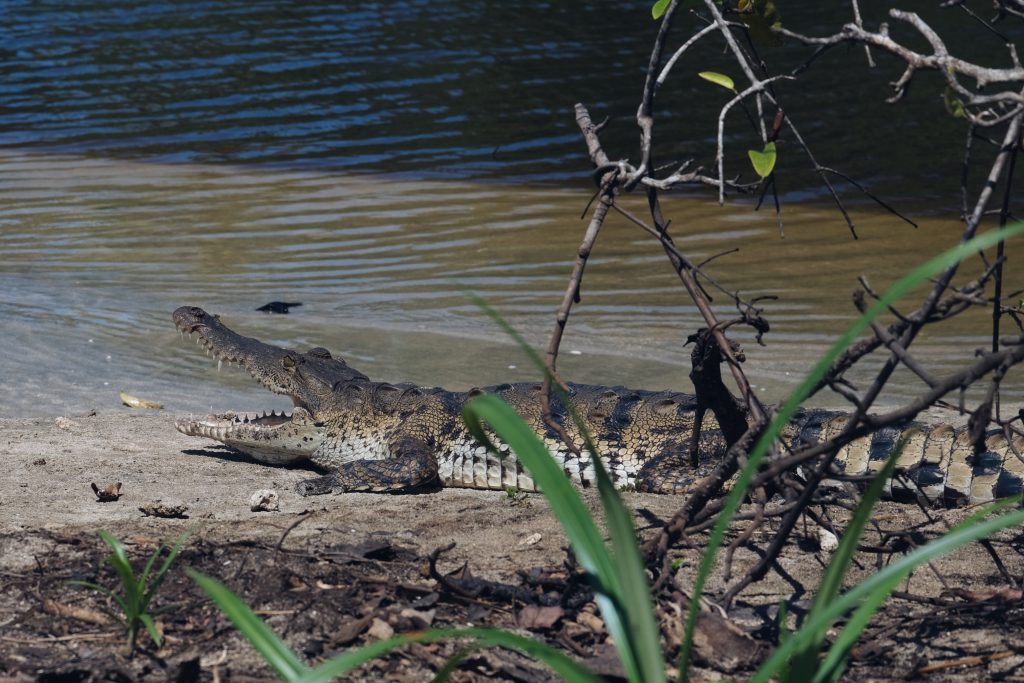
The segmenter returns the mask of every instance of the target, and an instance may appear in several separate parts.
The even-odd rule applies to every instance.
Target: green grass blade
[[[607,526],[612,543],[616,592],[607,598],[597,595],[599,607],[618,650],[626,670],[646,683],[665,681],[664,657],[660,647],[660,633],[652,607],[650,588],[630,512],[621,499],[605,468],[585,422],[574,408],[560,385],[552,377],[552,389],[574,421],[591,457]],[[538,353],[508,324],[506,320],[477,295],[467,292],[466,296],[497,324],[523,351],[542,375],[549,376],[547,367]],[[532,465],[524,463],[533,474]],[[547,496],[546,486],[541,487]]]
[[[144,625],[155,645],[159,648],[161,641],[161,636],[159,631],[157,628],[151,615],[147,613],[143,613],[139,615],[139,621]]]
[[[431,683],[446,683],[449,679],[451,675],[462,663],[472,651],[471,649],[462,649],[448,659],[440,670],[438,670],[433,678]]]
[[[687,680],[690,653],[692,648],[692,637],[698,616],[699,600],[727,527],[746,493],[750,480],[783,427],[788,423],[801,403],[809,396],[812,389],[825,374],[839,355],[865,331],[873,320],[886,312],[896,301],[912,292],[918,285],[978,251],[992,246],[1024,232],[1024,223],[1017,223],[1000,229],[988,232],[953,248],[919,266],[899,280],[843,333],[815,365],[804,380],[782,406],[749,455],[747,465],[740,473],[724,504],[712,533],[696,578],[687,617],[686,634],[679,657],[679,681]],[[795,642],[795,637],[788,644]]]
[[[163,549],[162,543],[149,558],[137,578],[137,581],[141,589],[145,589],[152,568]],[[144,604],[149,601],[143,597],[142,603]]]
[[[177,540],[175,544],[169,552],[163,563],[157,571],[146,591],[143,602],[147,607],[163,582],[172,564],[183,548],[185,543],[189,537],[189,533],[183,533]],[[159,550],[151,559],[151,561],[159,555]]]
[[[65,583],[72,585],[78,585],[96,590],[106,595],[114,601],[126,616],[128,612],[128,606],[125,602],[124,598],[113,591],[103,586],[90,582],[78,580],[70,580]]]
[[[837,598],[823,609],[807,619],[802,628],[776,649],[758,672],[750,679],[751,683],[765,683],[794,652],[805,646],[808,640],[814,638],[818,630],[826,629],[831,622],[867,599],[878,598],[877,592],[885,592],[888,586],[895,587],[916,567],[965,544],[988,536],[1000,530],[1024,523],[1024,509],[1015,512],[987,519],[970,526],[956,528],[945,535],[915,550],[889,565]]]
[[[903,576],[894,576],[870,593],[865,600],[853,613],[835,641],[813,677],[812,682],[837,681],[845,670],[849,652],[871,620],[899,583],[903,580]]]
[[[122,598],[111,590],[101,585],[91,582],[83,580],[67,580],[64,585],[73,585],[95,590],[106,595],[115,602],[121,611],[121,615],[104,606],[97,606],[100,611],[109,616],[118,624],[126,627],[127,623],[125,619],[125,605]]]
[[[982,507],[970,515],[954,526],[954,530],[963,527],[972,525],[1006,508],[1020,505],[1024,499],[1024,493],[1019,495],[999,500]]]
[[[100,535],[103,541],[112,549],[112,554],[106,559],[118,575],[124,591],[124,597],[122,605],[130,622],[136,620],[140,609],[141,589],[135,576],[123,544],[115,537],[107,531],[101,531]]]
[[[652,596],[643,558],[637,543],[637,537],[631,513],[623,503],[613,484],[606,474],[598,479],[598,486],[613,551],[613,558],[623,591],[621,597],[621,608],[625,613],[632,656],[636,659],[643,683],[658,683],[666,680],[664,655],[661,649],[661,634],[652,606]],[[604,468],[595,466],[595,470],[604,473]]]
[[[535,482],[549,499],[553,512],[562,524],[584,570],[603,580],[614,573],[613,563],[603,543],[603,539],[585,506],[566,475],[550,455],[546,447],[516,412],[495,395],[482,395],[468,402],[463,409],[464,422],[475,431],[482,420],[488,422],[500,438],[516,453],[518,458],[533,476]]]
[[[808,614],[813,615],[832,602],[841,589],[844,578],[847,574],[864,528],[868,522],[875,505],[881,496],[894,471],[896,462],[906,446],[908,435],[903,434],[883,467],[872,480],[855,511],[825,572]],[[790,675],[794,681],[810,681],[819,669],[819,657],[826,638],[826,628],[817,631],[804,648],[797,652],[792,659],[792,671]]]
[[[469,646],[473,648],[502,647],[519,651],[551,668],[554,672],[570,683],[601,683],[601,678],[597,677],[576,661],[545,643],[500,629],[480,628],[438,629],[399,635],[389,639],[375,642],[337,656],[325,662],[296,680],[300,683],[326,683],[346,674],[365,663],[394,649],[412,643],[425,643],[454,638],[468,638],[472,640]]]
[[[578,560],[595,590],[595,597],[609,632],[612,636],[630,680],[642,681],[642,673],[630,648],[631,638],[627,614],[623,611],[623,591],[615,565],[589,512],[564,472],[551,456],[546,447],[516,412],[495,395],[483,395],[467,403],[463,409],[463,420],[478,439],[481,421],[488,422],[501,439],[513,450],[548,500],[553,513],[559,521],[575,551]]]
[[[308,669],[298,658],[263,621],[259,619],[245,603],[225,586],[216,580],[192,569],[187,569],[187,573],[217,605],[281,678],[290,683],[299,679]]]
[[[870,594],[851,616],[830,649],[826,658],[822,661],[818,674],[814,679],[815,683],[828,680],[836,681],[842,675],[848,654],[876,612],[904,578],[897,575]],[[1008,507],[1021,504],[1022,496],[1017,496],[1001,500],[982,508],[960,522],[953,530],[969,528],[996,512]]]
[[[896,463],[906,446],[908,435],[904,434],[897,443],[883,467],[872,480],[848,525],[824,575],[811,607],[812,613],[830,602],[841,590],[843,579],[846,575],[851,564],[862,533],[869,520],[875,505],[881,497],[887,482],[891,479]]]

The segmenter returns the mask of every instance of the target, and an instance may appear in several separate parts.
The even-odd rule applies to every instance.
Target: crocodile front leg
[[[327,475],[299,482],[296,489],[300,495],[307,496],[346,492],[385,492],[398,493],[438,483],[438,464],[432,446],[420,439],[406,438],[391,444],[389,458],[378,460],[359,460],[340,464],[337,470]]]

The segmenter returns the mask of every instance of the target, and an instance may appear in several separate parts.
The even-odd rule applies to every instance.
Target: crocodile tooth
[[[220,372],[222,368],[222,360],[220,359],[218,359],[218,363],[217,364],[218,368],[218,372]]]

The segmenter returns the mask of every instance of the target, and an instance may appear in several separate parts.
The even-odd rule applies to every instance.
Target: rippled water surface
[[[644,7],[615,3],[406,3],[401,6],[310,2],[283,10],[278,3],[5,2],[0,27],[0,309],[5,343],[0,354],[1,415],[53,414],[116,406],[119,389],[158,401],[177,411],[279,405],[235,369],[222,372],[177,337],[169,313],[183,303],[203,306],[245,334],[296,347],[326,345],[375,378],[461,387],[535,377],[518,350],[463,295],[465,289],[480,294],[539,346],[546,341],[585,223],[579,219],[589,199],[589,165],[570,113],[574,101],[586,101],[597,117],[614,116],[603,136],[612,155],[636,155],[633,113],[653,30]],[[957,127],[925,96],[907,103],[903,112],[925,123],[900,132],[878,124],[892,113],[840,107],[827,122],[812,114],[835,94],[826,88],[802,105],[807,134],[819,140],[823,156],[881,190],[920,221],[916,230],[850,195],[861,239],[855,242],[794,155],[783,153],[786,238],[780,238],[773,216],[739,201],[720,207],[703,190],[667,201],[676,240],[696,262],[736,248],[708,268],[730,290],[779,296],[766,312],[773,326],[765,349],[741,333],[753,381],[777,401],[851,317],[850,293],[862,273],[881,289],[906,268],[957,240],[956,139],[945,149],[938,141]],[[580,306],[570,322],[560,367],[575,381],[687,389],[688,351],[681,343],[700,323],[656,243],[623,219],[612,217],[590,261]],[[693,132],[678,117],[665,124],[665,155],[709,155],[708,129],[722,97],[692,76],[663,106],[693,119]],[[980,312],[921,342],[921,352],[939,372],[951,370],[957,353],[984,345],[988,314]],[[304,302],[288,316],[267,316],[253,309],[271,300]],[[885,165],[861,152],[878,144],[895,152]],[[892,397],[909,395],[918,387],[902,376]],[[892,74],[877,73],[856,85],[877,88]],[[719,312],[727,317],[732,305],[719,294]],[[738,138],[731,158],[743,158],[744,141]],[[709,49],[700,68],[718,58]],[[813,14],[793,21],[822,22]]]

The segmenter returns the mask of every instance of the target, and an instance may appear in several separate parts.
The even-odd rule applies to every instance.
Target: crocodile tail
[[[904,446],[897,460],[893,477],[885,485],[884,496],[898,500],[919,500],[929,505],[957,506],[982,503],[1024,493],[1024,437],[1015,437],[1011,445],[1001,430],[992,430],[984,436],[984,450],[976,454],[968,427],[957,427],[944,423],[931,424],[909,423],[902,426],[886,427],[842,446],[834,462],[847,477],[869,476],[880,471],[902,438]],[[848,415],[823,411],[808,411],[794,430],[794,445],[824,442],[839,435],[847,427]]]

